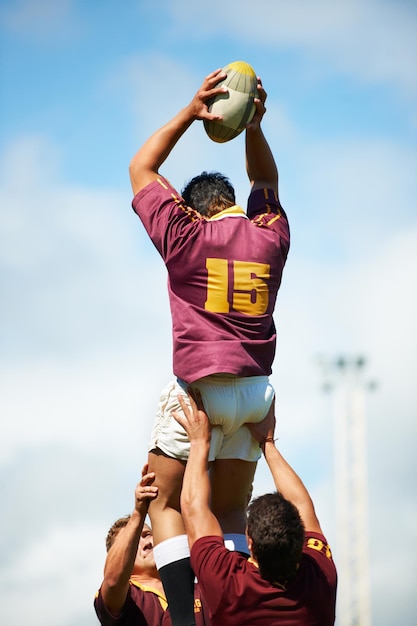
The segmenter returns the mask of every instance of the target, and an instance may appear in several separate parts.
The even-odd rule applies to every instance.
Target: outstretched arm
[[[306,530],[315,532],[322,533],[319,522],[315,513],[314,505],[310,496],[302,481],[276,448],[274,440],[275,423],[274,404],[273,402],[266,417],[262,422],[255,424],[246,424],[253,437],[259,442],[272,475],[276,489],[283,497],[291,502],[297,507]]]
[[[144,187],[158,177],[158,169],[167,158],[180,138],[194,121],[203,119],[212,120],[221,119],[221,116],[209,113],[206,102],[215,95],[227,91],[227,87],[216,87],[217,83],[227,76],[219,69],[206,76],[202,85],[190,103],[184,108],[170,121],[151,136],[143,145],[132,159],[129,170],[132,188],[135,195]]]
[[[252,186],[252,191],[261,188],[267,188],[272,189],[278,194],[278,172],[272,152],[260,126],[263,116],[266,111],[265,102],[267,95],[262,85],[259,76],[257,86],[259,98],[255,98],[256,111],[252,121],[246,126],[246,167],[248,176]]]
[[[135,508],[125,528],[121,529],[108,553],[104,570],[104,578],[101,588],[101,595],[107,608],[114,617],[118,616],[126,600],[129,587],[129,580],[132,574],[140,539],[150,500],[156,498],[158,494],[158,488],[153,485],[155,473],[147,473],[149,466],[145,465],[142,471],[142,478],[135,491]]]
[[[190,451],[184,475],[181,496],[181,510],[188,538],[190,550],[199,537],[215,535],[223,537],[222,531],[219,522],[210,509],[210,484],[208,472],[208,459],[211,435],[208,417],[204,410],[200,396],[197,396],[198,405],[190,395],[190,409],[185,403],[183,399],[179,394],[178,398],[184,414],[173,412],[174,417],[186,430],[190,443]]]

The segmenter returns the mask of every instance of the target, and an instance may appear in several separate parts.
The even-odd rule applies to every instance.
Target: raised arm
[[[180,138],[194,121],[205,119],[212,120],[221,119],[221,116],[209,113],[206,102],[216,94],[224,92],[227,88],[214,86],[227,75],[219,69],[206,76],[202,85],[190,103],[184,108],[171,120],[152,135],[142,146],[131,161],[129,171],[132,188],[135,195],[144,187],[158,177],[159,168],[167,158]]]
[[[101,589],[101,595],[106,606],[113,616],[117,617],[123,607],[127,597],[129,586],[129,580],[132,574],[137,553],[140,538],[147,513],[150,500],[158,496],[158,488],[153,485],[155,473],[147,473],[148,468],[146,464],[142,471],[142,478],[135,491],[135,508],[126,526],[121,529],[108,553],[104,570],[104,577]]]
[[[266,187],[272,189],[278,194],[278,170],[272,152],[260,126],[264,114],[266,110],[265,106],[265,102],[267,95],[262,85],[260,78],[258,78],[258,90],[259,98],[255,99],[256,110],[253,119],[246,129],[246,167],[248,176],[252,186],[252,191],[257,189]]]
[[[276,489],[286,499],[293,503],[297,508],[305,527],[306,531],[310,531],[322,533],[318,519],[316,515],[313,502],[305,486],[300,478],[276,448],[274,440],[275,423],[274,402],[264,420],[257,424],[246,424],[253,437],[259,442],[267,463],[272,475]]]
[[[190,548],[200,537],[216,535],[223,537],[222,531],[219,522],[210,509],[210,484],[208,472],[208,459],[211,435],[208,417],[204,410],[200,397],[198,395],[198,405],[190,395],[191,410],[187,406],[180,394],[178,397],[185,416],[177,412],[173,413],[174,417],[186,430],[190,443],[190,451],[184,475],[181,496],[181,510]]]

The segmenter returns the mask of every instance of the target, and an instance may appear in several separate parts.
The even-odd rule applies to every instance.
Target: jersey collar
[[[158,597],[160,603],[164,611],[165,609],[166,611],[168,604],[166,598],[163,594],[161,594],[159,590],[151,586],[140,583],[140,582],[133,579],[130,579],[130,583],[139,588],[143,591],[153,593],[154,595]]]
[[[242,217],[248,219],[246,214],[242,207],[238,205],[234,205],[216,214],[209,218],[209,221],[216,221],[228,217]]]

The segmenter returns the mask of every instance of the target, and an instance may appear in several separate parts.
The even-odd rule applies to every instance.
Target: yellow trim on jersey
[[[306,547],[315,550],[324,554],[328,559],[332,559],[332,553],[329,545],[321,540],[317,538],[312,537],[308,537]]]
[[[168,186],[167,185],[163,180],[162,178],[158,178],[156,179],[159,184],[165,189],[168,190]]]
[[[168,603],[165,596],[157,589],[143,584],[131,579],[130,583],[139,588],[143,591],[152,593],[157,596],[162,607],[164,611],[167,609]]]
[[[248,217],[243,209],[243,208],[238,205],[235,205],[223,210],[209,218],[208,221],[214,221],[218,219],[222,219],[223,217],[232,216],[239,216]]]
[[[270,188],[266,187],[261,189],[263,189],[263,191],[265,200],[268,200],[269,198],[269,191],[272,191],[275,201],[278,202],[278,196],[276,191]]]
[[[270,213],[266,213],[258,215],[254,219],[253,217],[252,223],[256,225],[264,227],[268,227],[276,221],[281,218],[281,214],[278,214],[273,217],[266,222],[262,222],[264,217],[268,217],[272,214]]]

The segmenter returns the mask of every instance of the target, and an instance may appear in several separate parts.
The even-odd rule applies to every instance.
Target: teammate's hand
[[[145,464],[142,470],[142,476],[141,480],[137,485],[135,491],[135,509],[139,512],[147,511],[150,501],[156,498],[158,494],[158,487],[153,485],[155,478],[155,472],[148,472],[148,464]]]
[[[203,405],[201,396],[197,390],[192,397],[191,393],[187,393],[190,402],[190,406],[187,405],[184,398],[181,394],[178,395],[178,399],[182,409],[183,413],[177,411],[173,411],[173,415],[176,420],[186,431],[190,442],[198,441],[205,442],[210,442],[211,434],[211,426]]]
[[[259,443],[263,441],[268,438],[274,439],[274,435],[276,422],[275,413],[275,397],[272,402],[271,406],[267,414],[264,419],[260,422],[256,423],[246,423],[245,425],[249,430],[253,438]]]

